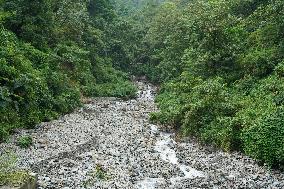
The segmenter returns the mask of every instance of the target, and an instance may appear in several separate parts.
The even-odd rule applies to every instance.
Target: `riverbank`
[[[255,161],[238,153],[227,153],[202,146],[193,141],[175,141],[174,133],[164,133],[160,127],[149,122],[149,113],[158,110],[154,102],[155,87],[143,82],[136,82],[139,89],[136,99],[126,101],[115,98],[96,98],[87,100],[84,106],[72,113],[51,122],[39,124],[35,130],[21,130],[7,143],[0,144],[1,153],[7,150],[15,152],[19,160],[18,167],[27,169],[38,174],[39,189],[64,188],[72,188],[76,189],[85,188],[190,188],[284,188],[284,174],[276,171],[270,171],[266,168],[257,165]],[[33,145],[27,149],[21,149],[16,144],[17,138],[23,135],[30,135],[33,139]]]

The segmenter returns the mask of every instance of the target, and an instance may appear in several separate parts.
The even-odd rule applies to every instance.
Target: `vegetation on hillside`
[[[210,143],[227,151],[239,150],[262,162],[275,167],[284,167],[284,121],[283,117],[284,97],[283,89],[284,53],[284,2],[280,0],[227,0],[151,1],[130,1],[132,4],[125,0],[117,0],[124,8],[119,7],[120,13],[129,23],[129,35],[140,36],[130,43],[136,45],[129,68],[134,74],[145,75],[152,81],[161,85],[160,93],[156,99],[161,111],[152,114],[151,119],[164,124],[169,124],[178,129],[182,134],[197,136],[203,143]]]
[[[57,117],[58,115],[70,112],[76,107],[80,105],[80,98],[85,95],[100,96],[134,97],[136,89],[128,80],[128,75],[114,68],[115,63],[119,61],[119,57],[112,56],[117,51],[113,48],[117,34],[111,32],[110,28],[115,28],[119,18],[115,13],[111,3],[107,0],[81,0],[77,1],[65,0],[58,1],[54,0],[0,0],[0,7],[0,124],[0,143],[17,127],[32,128],[36,124],[42,121],[47,121]],[[101,90],[103,85],[109,88]]]
[[[160,93],[156,99],[161,111],[152,114],[152,119],[158,122],[172,125],[185,135],[197,136],[201,141],[215,145],[227,151],[238,150],[273,167],[284,167],[284,26],[284,2],[279,0],[139,0],[81,0],[76,2],[68,0],[57,1],[53,0],[0,0],[0,41],[1,45],[0,72],[0,120],[2,124],[0,130],[0,139],[4,138],[15,127],[31,127],[40,121],[49,120],[60,114],[69,112],[81,104],[79,100],[81,95],[131,97],[135,94],[135,88],[127,81],[129,71],[135,75],[146,75],[150,81],[161,85]]]

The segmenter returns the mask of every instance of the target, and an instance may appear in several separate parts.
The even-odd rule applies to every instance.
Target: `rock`
[[[228,180],[232,181],[236,179],[237,178],[233,175],[230,175],[226,177]]]
[[[19,158],[19,167],[30,169],[38,173],[38,189],[59,188],[72,189],[92,188],[137,188],[137,183],[142,183],[153,188],[170,188],[174,189],[193,188],[284,188],[284,173],[269,172],[265,167],[258,166],[253,160],[239,153],[226,153],[197,143],[195,139],[188,137],[178,141],[174,134],[161,135],[161,130],[149,122],[149,113],[157,110],[154,101],[155,87],[141,82],[136,82],[140,91],[135,100],[122,101],[116,98],[97,98],[89,99],[83,107],[70,114],[63,116],[58,120],[46,123],[32,131],[36,137],[35,147],[28,150],[20,150],[13,144],[8,143],[0,144],[0,154],[2,149],[12,149]],[[156,150],[157,141],[166,141],[162,146],[168,153],[161,157],[162,151]]]

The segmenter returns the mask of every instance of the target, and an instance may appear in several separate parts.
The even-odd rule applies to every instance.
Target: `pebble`
[[[60,188],[64,189],[103,188],[123,188],[127,189],[138,188],[162,188],[182,189],[188,188],[284,188],[284,173],[280,173],[259,165],[252,159],[240,153],[226,153],[207,146],[202,146],[191,138],[182,139],[182,142],[174,141],[174,133],[164,133],[161,127],[151,124],[149,120],[149,113],[158,110],[154,102],[155,87],[142,81],[136,83],[139,89],[136,99],[126,101],[115,98],[95,98],[88,100],[87,104],[70,114],[61,117],[57,120],[40,124],[33,130],[18,130],[9,142],[0,144],[0,153],[5,150],[14,151],[18,158],[18,167],[28,169],[38,175],[38,189]],[[17,138],[26,133],[32,133],[34,144],[29,150],[20,149],[16,144]]]

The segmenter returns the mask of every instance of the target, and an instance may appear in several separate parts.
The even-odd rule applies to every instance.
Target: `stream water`
[[[193,179],[197,177],[206,177],[205,173],[201,171],[199,171],[189,166],[179,163],[179,159],[178,159],[176,154],[175,147],[174,147],[176,143],[173,138],[174,134],[175,133],[168,133],[159,131],[158,127],[157,126],[152,124],[150,127],[152,133],[158,134],[157,140],[155,144],[154,149],[157,153],[159,153],[160,158],[166,163],[169,163],[177,166],[184,176],[182,177],[174,177],[170,179],[171,184],[174,185],[179,181],[183,179]],[[152,189],[157,188],[158,185],[167,181],[163,178],[147,178],[137,183],[137,188],[144,189]],[[138,96],[142,95],[144,99],[151,100],[155,101],[154,100],[154,95],[151,87],[148,87],[148,90],[142,91],[138,91]]]

